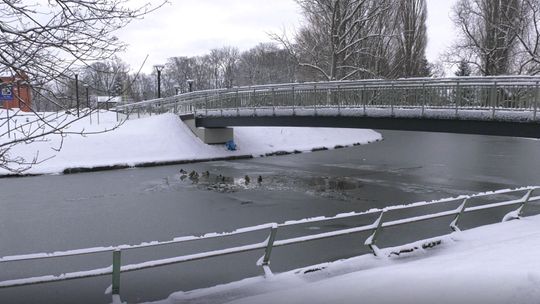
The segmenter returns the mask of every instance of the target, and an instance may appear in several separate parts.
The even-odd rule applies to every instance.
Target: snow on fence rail
[[[537,122],[537,109],[539,104],[540,76],[495,76],[491,77],[417,78],[390,80],[386,79],[277,84],[198,91],[168,97],[115,107],[118,115],[128,119],[169,112],[179,114],[190,114],[207,115],[209,111],[235,110],[239,116],[242,109],[253,109],[253,115],[257,109],[272,109],[272,115],[276,114],[276,108],[302,109],[333,108],[353,109],[364,108],[362,115],[371,116],[365,109],[370,108],[391,109],[390,117],[394,115],[394,108],[417,107],[421,109],[417,116],[424,117],[430,109],[454,108],[456,118],[469,116],[461,110],[479,110],[490,111],[487,116],[473,117],[477,119],[499,119],[497,113],[512,110],[526,111],[525,120]],[[524,121],[522,114],[517,120]],[[340,110],[336,115],[343,115]]]
[[[381,252],[376,243],[381,230],[385,228],[450,216],[454,216],[450,224],[452,230],[459,231],[459,219],[464,213],[506,206],[519,205],[517,209],[506,214],[501,220],[505,221],[520,218],[527,203],[540,201],[540,195],[533,196],[540,186],[531,186],[514,189],[507,189],[470,195],[466,195],[427,202],[420,202],[404,205],[391,206],[381,209],[373,209],[363,212],[353,212],[340,214],[330,217],[317,217],[285,222],[281,224],[271,223],[238,229],[232,232],[218,233],[210,233],[200,236],[192,236],[178,237],[168,241],[157,241],[132,245],[126,245],[90,248],[49,253],[40,253],[0,257],[0,264],[5,263],[83,255],[107,252],[113,252],[113,262],[111,266],[97,269],[54,275],[50,275],[1,281],[0,288],[4,288],[110,275],[112,275],[112,286],[111,290],[113,297],[119,297],[120,291],[120,273],[128,272],[227,255],[264,249],[264,255],[257,261],[257,265],[262,267],[266,276],[272,275],[269,264],[273,248],[362,232],[371,231],[371,235],[366,239],[365,243],[377,257]],[[256,243],[164,259],[148,261],[136,264],[121,265],[121,252],[134,249],[161,246],[243,234],[262,230],[270,230],[266,240]],[[378,215],[376,220],[371,224],[334,231],[276,240],[276,236],[278,229],[297,225],[363,216]],[[422,207],[445,204],[451,202],[462,202],[457,208],[440,212],[393,220],[385,221],[385,214],[389,212]],[[509,200],[502,200],[476,206],[467,206],[471,200],[475,199],[522,194],[521,198]]]

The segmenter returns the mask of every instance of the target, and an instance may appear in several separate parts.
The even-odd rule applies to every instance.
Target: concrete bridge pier
[[[180,119],[184,122],[197,137],[206,144],[223,144],[230,140],[233,140],[234,136],[233,128],[225,127],[210,128],[200,127],[196,127],[195,122],[195,118],[193,114],[186,115],[179,115]]]

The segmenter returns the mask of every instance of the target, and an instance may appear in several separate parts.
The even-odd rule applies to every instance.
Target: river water
[[[168,240],[178,236],[227,231],[246,226],[348,212],[498,189],[540,184],[540,141],[524,139],[466,135],[383,131],[384,141],[368,145],[327,151],[264,158],[67,175],[30,177],[0,180],[0,256],[123,244],[136,244],[147,241]],[[135,302],[165,298],[173,291],[200,288],[258,275],[263,272],[254,264],[263,252],[255,252],[159,268],[122,275],[121,293],[124,300]],[[104,277],[0,290],[0,303],[109,303],[110,297],[103,294],[110,282],[110,277]],[[362,244],[367,235],[354,235],[276,249],[272,255],[272,269],[277,272],[369,252]],[[66,259],[0,264],[0,280],[105,267],[112,263],[110,253]],[[122,255],[124,265],[143,261],[238,245],[244,242],[259,242],[266,238],[267,231],[241,237],[127,252]],[[448,218],[441,221],[386,231],[380,237],[381,246],[396,245],[421,238],[448,233]],[[278,238],[327,231],[371,223],[375,218],[368,218],[307,225],[278,233]],[[497,222],[508,209],[478,215],[462,221],[464,228],[480,223]],[[179,171],[198,171],[200,177],[197,184]],[[540,213],[538,206],[529,206],[528,213]],[[252,179],[247,186],[243,177],[247,175]],[[257,183],[257,176],[262,176],[262,183]]]

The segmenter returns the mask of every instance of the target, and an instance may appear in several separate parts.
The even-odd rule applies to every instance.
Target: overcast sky
[[[299,8],[293,0],[173,0],[167,5],[147,16],[142,20],[135,21],[119,33],[120,39],[130,44],[127,52],[121,56],[134,70],[139,68],[148,54],[148,59],[143,69],[144,72],[150,72],[153,65],[165,63],[168,57],[202,55],[208,53],[210,49],[225,46],[235,46],[242,50],[246,50],[262,42],[271,41],[268,35],[269,32],[282,33],[284,30],[291,34],[301,23],[301,14]],[[428,43],[427,56],[430,61],[436,60],[441,52],[450,45],[455,36],[453,26],[449,16],[451,8],[456,0],[427,0],[428,8]]]

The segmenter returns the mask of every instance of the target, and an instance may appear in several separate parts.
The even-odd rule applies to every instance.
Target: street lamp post
[[[92,112],[90,107],[89,96],[89,85],[86,83],[83,84],[83,85],[85,89],[86,99],[86,105],[88,109],[89,116],[90,122],[91,125],[92,123]]]
[[[79,88],[78,81],[78,74],[75,74],[75,85],[76,99],[77,113],[77,117],[80,117],[79,108],[80,108],[79,93],[78,86]]]
[[[85,83],[84,85],[83,85],[85,89],[86,99],[86,105],[88,109],[90,109],[89,92],[89,85]]]
[[[164,68],[164,65],[154,65],[154,67],[157,73],[157,98],[161,98],[161,72]]]

